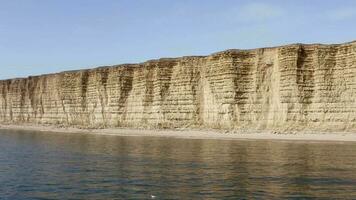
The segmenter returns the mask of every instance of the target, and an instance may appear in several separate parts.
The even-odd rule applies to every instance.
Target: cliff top
[[[48,75],[54,75],[64,73],[75,73],[83,71],[102,69],[116,67],[137,67],[151,65],[157,63],[167,62],[168,63],[174,63],[178,61],[194,59],[197,59],[213,57],[217,57],[225,55],[229,55],[237,53],[244,53],[257,51],[262,50],[271,49],[286,48],[295,46],[314,47],[318,47],[323,46],[327,47],[340,46],[351,45],[356,44],[356,40],[352,41],[338,44],[329,44],[313,43],[309,44],[301,43],[295,43],[270,47],[266,47],[249,49],[229,49],[222,51],[216,52],[209,55],[201,56],[202,55],[192,56],[187,56],[177,57],[165,58],[153,59],[138,63],[127,63],[115,65],[105,66],[101,66],[93,68],[84,69],[76,70],[65,71],[53,73],[39,75],[24,77],[0,80],[1,81],[19,80],[23,79],[36,77]]]

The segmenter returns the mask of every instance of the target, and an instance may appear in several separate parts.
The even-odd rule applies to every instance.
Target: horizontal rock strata
[[[334,131],[338,130],[351,131],[356,130],[356,42],[335,45],[310,45],[296,44],[278,47],[249,50],[230,50],[210,55],[153,60],[138,64],[128,64],[91,69],[0,81],[0,123],[11,123],[53,124],[64,126],[75,126],[88,128],[109,127],[184,128],[188,127],[197,128],[280,130],[307,130]]]

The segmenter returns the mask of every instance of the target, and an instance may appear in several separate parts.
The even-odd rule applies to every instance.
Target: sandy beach
[[[295,132],[291,133],[260,131],[234,131],[212,130],[186,129],[163,130],[143,129],[121,128],[93,129],[84,129],[68,127],[69,128],[62,128],[53,126],[31,125],[0,125],[0,129],[5,130],[23,130],[47,132],[58,133],[77,133],[101,135],[124,136],[139,136],[162,137],[169,137],[193,139],[213,139],[236,140],[284,140],[307,141],[327,141],[356,142],[356,133],[344,132],[336,132],[332,133],[322,132]]]

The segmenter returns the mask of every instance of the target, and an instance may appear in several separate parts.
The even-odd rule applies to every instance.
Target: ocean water
[[[29,131],[16,131],[0,130],[0,199],[84,199],[88,200],[95,199],[278,199],[282,198],[295,199],[310,199],[314,198],[329,199],[356,199],[356,143],[350,142],[304,142],[270,141],[183,139],[159,137],[129,137],[80,134],[44,133]]]

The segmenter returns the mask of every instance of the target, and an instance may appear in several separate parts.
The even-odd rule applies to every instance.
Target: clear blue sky
[[[174,57],[186,55],[204,55],[227,49],[236,48],[241,49],[270,46],[292,43],[338,43],[356,40],[356,0],[262,0],[258,1],[250,0],[0,0],[0,79],[10,78],[106,65],[140,62],[150,59],[164,57]]]

